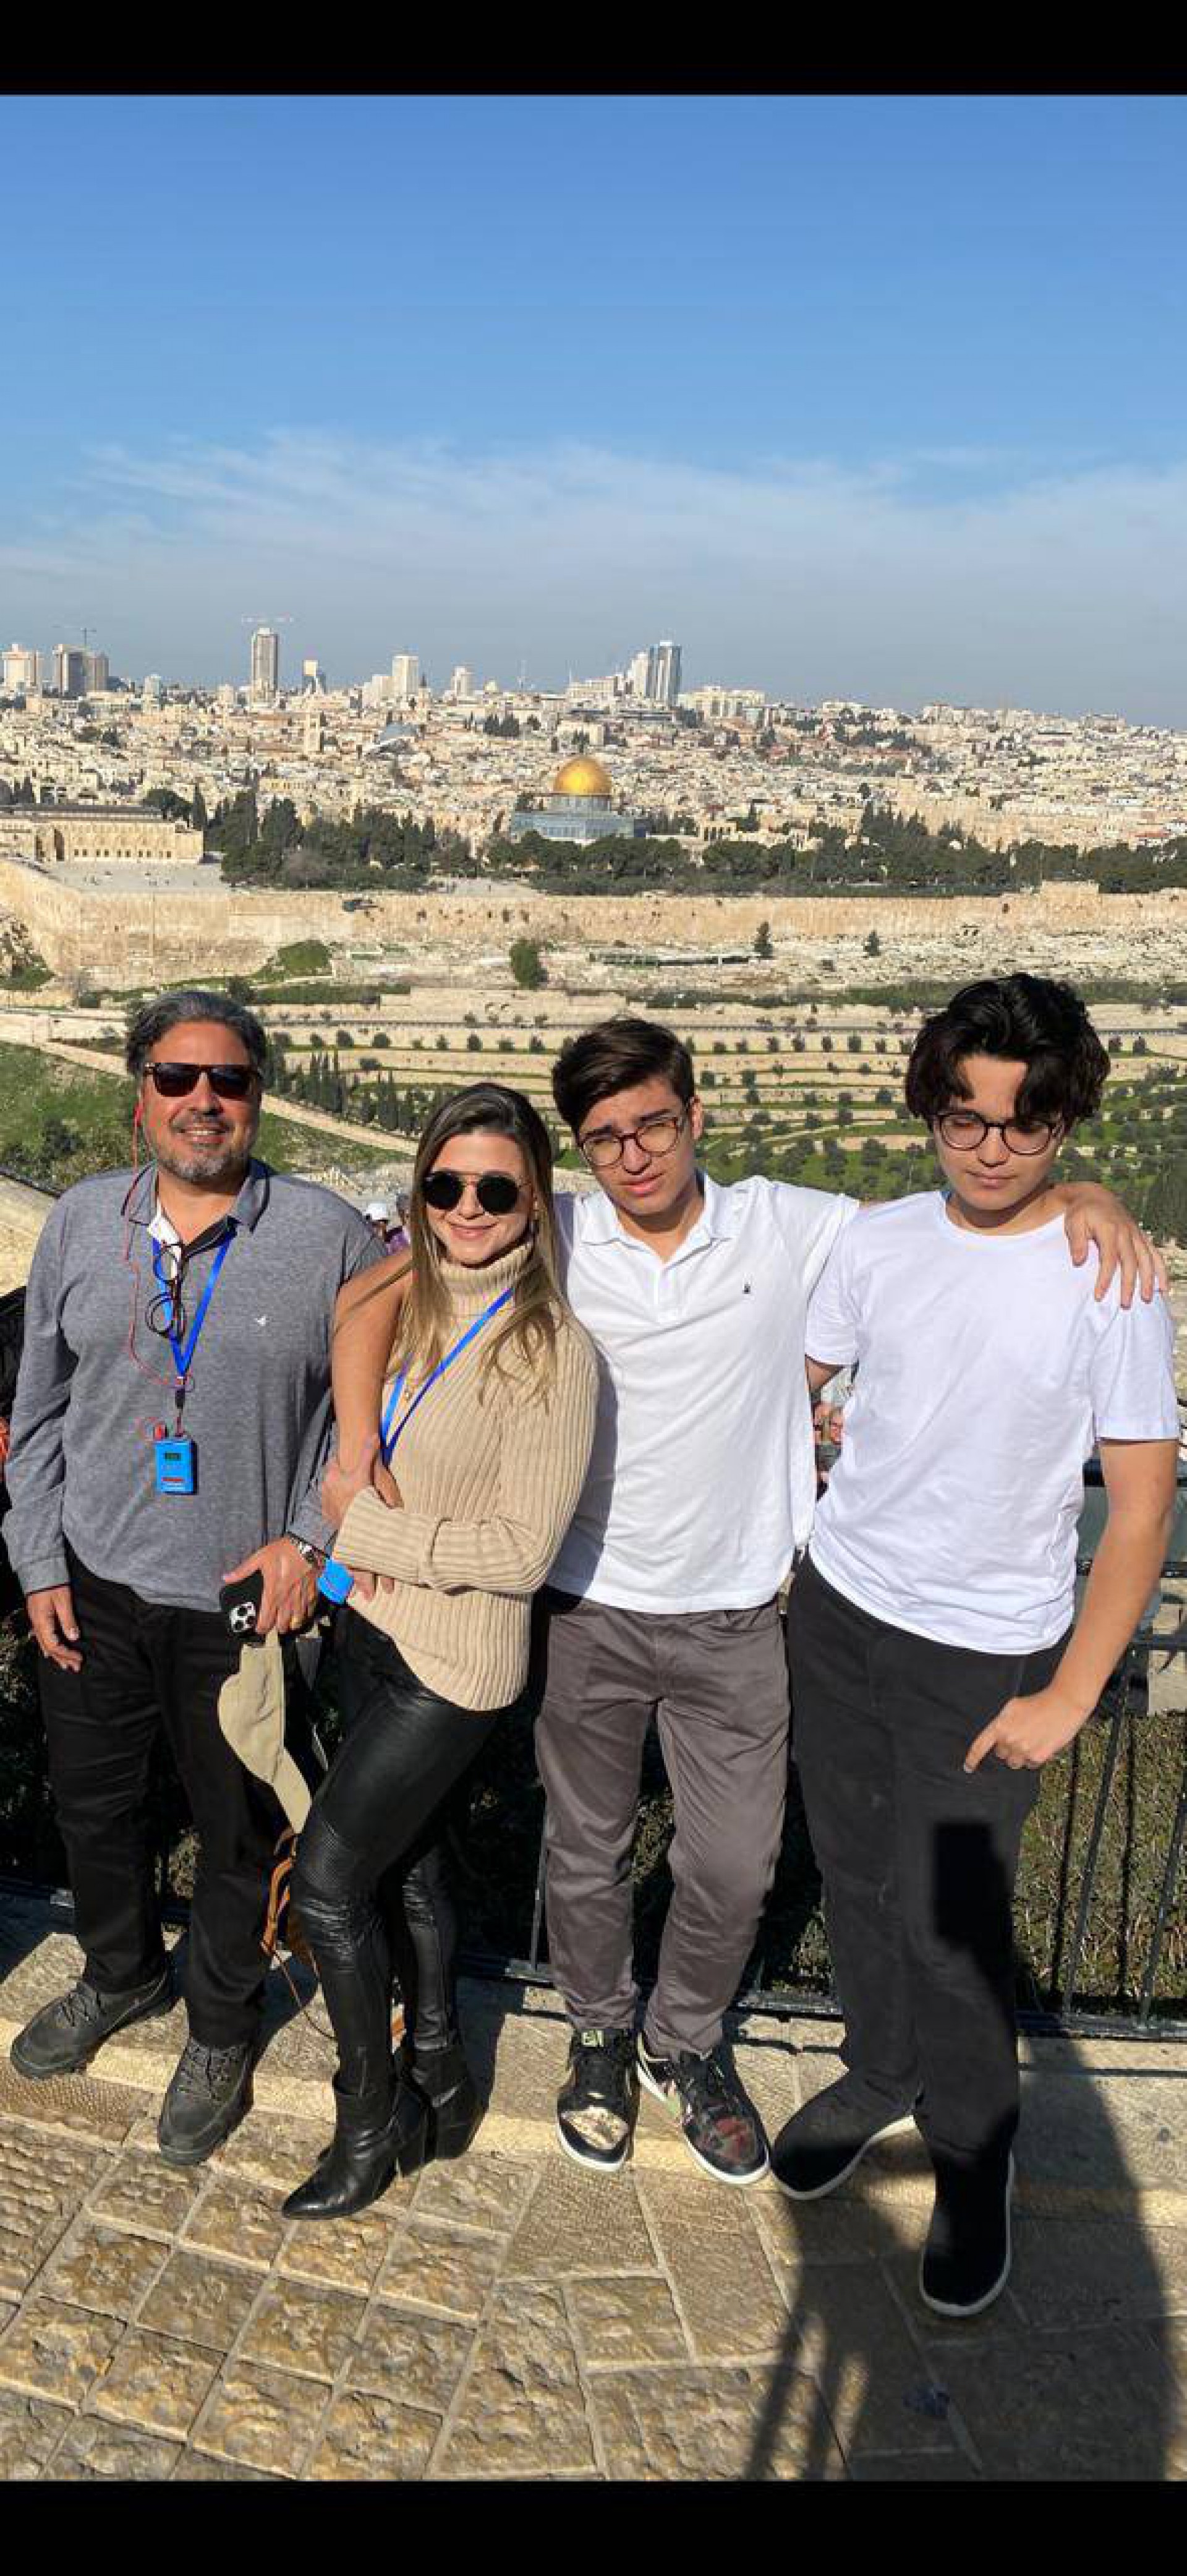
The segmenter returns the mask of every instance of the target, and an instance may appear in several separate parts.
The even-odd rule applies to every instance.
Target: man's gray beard
[[[233,1137],[224,1140],[217,1160],[211,1152],[200,1158],[192,1154],[184,1154],[176,1147],[154,1147],[154,1159],[160,1170],[189,1183],[211,1180],[215,1181],[245,1174],[255,1137],[244,1141]]]

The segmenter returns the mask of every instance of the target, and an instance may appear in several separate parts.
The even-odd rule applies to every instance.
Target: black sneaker
[[[652,2057],[641,2034],[638,2043],[638,2066],[641,2083],[680,2120],[685,2142],[698,2166],[715,2178],[739,2187],[756,2182],[768,2171],[769,2159],[761,2123],[738,2078],[728,2070],[716,2050],[701,2054],[685,2051],[668,2058]]]
[[[627,2160],[638,2105],[632,2033],[589,2028],[575,2032],[570,2045],[569,2068],[557,2099],[556,2124],[560,2145],[574,2161],[605,2173],[618,2170]]]
[[[915,2128],[912,2114],[874,2105],[868,2095],[856,2097],[851,2080],[845,2076],[823,2090],[786,2122],[771,2148],[771,2167],[776,2182],[792,2199],[809,2200],[829,2194],[844,2181],[876,2141]]]
[[[991,2164],[972,2165],[937,2155],[935,2206],[918,2273],[920,2293],[927,2307],[949,2318],[972,2318],[988,2308],[1004,2288],[1012,2267],[1010,2203],[1014,2180],[1013,2156],[1008,2157],[1004,2173],[999,2156]]]
[[[255,2040],[223,2048],[204,2046],[191,2038],[187,2043],[163,2101],[157,2132],[160,2151],[167,2164],[186,2167],[202,2163],[231,2132],[250,2107],[252,2071],[256,2045]]]
[[[170,2012],[174,2001],[170,1971],[167,1965],[149,1985],[122,1992],[101,1993],[84,1978],[37,2013],[10,2044],[10,2061],[22,2076],[35,2081],[82,2070],[109,2037],[143,2019]]]

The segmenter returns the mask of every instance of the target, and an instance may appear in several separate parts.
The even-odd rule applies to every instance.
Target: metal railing
[[[1034,2033],[1187,2038],[1187,1907],[1183,1904],[1187,1829],[1187,1554],[1169,1560],[1160,1583],[1158,1617],[1177,1614],[1173,1628],[1147,1617],[1121,1661],[1096,1715],[1063,1758],[1044,1772],[1046,1810],[1027,1830],[1042,1833],[1055,1887],[1041,1914],[1042,1961],[1036,1969],[1020,1943],[1020,2021]],[[465,1946],[461,1964],[471,1974],[545,1988],[553,1983],[546,1947],[543,1792],[528,1780],[526,1742],[519,1740],[523,1778],[517,1786],[498,1770],[499,1735],[495,1735],[490,1775],[479,1790],[470,1863],[460,1854],[478,1916],[496,1880],[500,1915],[512,1932]],[[787,2019],[840,2017],[814,1902],[813,1874],[793,1793],[793,1828],[803,1844],[788,1879],[798,1931],[782,1950],[770,1907],[735,2003],[738,2011]],[[1157,1729],[1158,1831],[1143,1822],[1133,1797],[1134,1767],[1153,1753],[1148,1738]],[[160,1891],[167,1917],[184,1921],[189,1910],[177,1894],[172,1862],[178,1830],[175,1814],[159,1845]],[[19,1870],[0,1875],[0,1887],[50,1896],[63,1921],[70,1919],[68,1895]],[[1183,1681],[1177,1709],[1154,1709],[1152,1683],[1160,1666],[1163,1684],[1171,1668]],[[1141,1954],[1135,1969],[1129,1967],[1133,1883],[1143,1880]],[[1101,1907],[1110,1914],[1102,1947],[1116,1944],[1117,1969],[1110,1986],[1100,1971]],[[480,1830],[486,1879],[474,1867]],[[1106,1859],[1111,1883],[1107,1901],[1101,1896]],[[538,1799],[540,1823],[524,1824]],[[1098,1958],[1092,1974],[1084,1973],[1086,1955]],[[514,1935],[517,1914],[527,1938]]]
[[[1175,1907],[1187,1841],[1187,1725],[1184,1729],[1184,1759],[1157,1884],[1152,1923],[1137,1995],[1132,2005],[1081,1996],[1079,1981],[1097,1891],[1102,1851],[1128,1730],[1144,1722],[1138,1706],[1151,1657],[1166,1650],[1166,1638],[1138,1634],[1127,1653],[1098,1719],[1106,1729],[1105,1748],[1088,1828],[1070,1937],[1065,1937],[1079,1766],[1077,1745],[1069,1756],[1060,1871],[1061,1896],[1054,1923],[1051,1956],[1053,1990],[1044,1998],[1042,1986],[1030,1964],[1020,1961],[1020,2023],[1036,2033],[1070,2031],[1086,2036],[1133,2036],[1187,2038],[1187,1972],[1172,1999],[1158,1996],[1158,1980],[1168,1935],[1177,1925]],[[546,1854],[542,1821],[525,1948],[517,1955],[487,1947],[464,1948],[461,1963],[471,1973],[545,1988],[553,1983],[545,1942]],[[761,1934],[758,1952],[749,1963],[734,2009],[784,2018],[838,2019],[841,2006],[828,1983],[767,1983],[774,1963]],[[1187,1579],[1187,1559],[1167,1570]]]
[[[1068,1757],[1045,1776],[1066,1785],[1059,1827],[1059,1859],[1048,1956],[1043,1973],[1019,1956],[1020,2022],[1034,2033],[1066,2031],[1091,2036],[1187,2037],[1187,1917],[1177,1907],[1187,1843],[1187,1553],[1169,1558],[1154,1597],[1089,1726],[1104,1736],[1095,1788],[1088,1780],[1083,1735],[1075,1740]],[[1181,1740],[1160,1865],[1155,1862],[1152,1904],[1143,1962],[1132,2000],[1081,1989],[1080,1978],[1100,1890],[1102,1859],[1111,1822],[1115,1824],[1124,1749],[1151,1720],[1151,1678],[1157,1658],[1183,1672]],[[778,1961],[765,1925],[736,1999],[736,2011],[790,2018],[837,2019],[840,2005],[825,1976],[796,1981],[794,1956]],[[524,1949],[469,1947],[462,1958],[470,1972],[543,1987],[552,1983],[545,1938],[546,1854],[542,1816]],[[1160,1992],[1160,1972],[1171,1936],[1184,1955],[1173,1993]],[[1123,1904],[1135,1854],[1125,1841],[1119,1865]],[[1179,1470],[1179,1518],[1187,1517],[1187,1471]],[[1089,1495],[1102,1484],[1095,1460],[1084,1472]],[[1088,1576],[1091,1554],[1078,1558],[1078,1577]],[[1154,1622],[1177,1613],[1173,1628]],[[781,1967],[789,1982],[769,1981]]]

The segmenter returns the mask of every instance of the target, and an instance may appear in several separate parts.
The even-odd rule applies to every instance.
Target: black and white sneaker
[[[680,2121],[685,2143],[698,2166],[714,2178],[739,2187],[759,2181],[769,2168],[768,2152],[759,2117],[736,2075],[731,2073],[716,2050],[700,2054],[685,2050],[665,2059],[651,2055],[641,2034],[637,2045],[640,2082]]]
[[[1009,2277],[1012,2257],[1010,2203],[1015,2176],[1012,2154],[1003,2169],[999,2156],[990,2163],[971,2164],[948,2157],[936,2157],[936,2196],[932,2219],[920,2263],[919,2286],[922,2299],[935,2313],[952,2318],[971,2318],[985,2311],[1001,2293]]]
[[[895,2112],[890,2105],[876,2103],[864,2088],[857,2088],[847,2075],[821,2091],[787,2121],[771,2147],[771,2167],[776,2182],[787,2195],[799,2201],[822,2197],[838,2188],[877,2141],[915,2128],[911,2111]]]
[[[558,2095],[556,2116],[557,2134],[562,2148],[574,2161],[601,2172],[615,2172],[627,2161],[638,2102],[633,2033],[592,2027],[575,2032],[570,2045],[569,2068]]]

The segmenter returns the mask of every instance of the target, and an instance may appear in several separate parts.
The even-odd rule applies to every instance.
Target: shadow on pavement
[[[806,2476],[825,2474],[834,2427],[857,2476],[1157,2481],[1173,2470],[1172,2415],[1182,2420],[1163,2313],[1172,2297],[1163,2276],[1176,2251],[1176,2232],[1143,2224],[1141,2189],[1109,2102],[1112,2093],[1135,2151],[1170,2152],[1174,2133],[1176,2071],[1157,2069],[1126,2102],[1120,2090],[1130,2079],[1090,2042],[1044,2042],[1023,2075],[1012,2277],[998,2300],[980,2317],[953,2322],[927,2309],[915,2278],[931,2208],[931,2165],[922,2139],[883,2143],[840,2190],[820,2201],[768,2203],[761,2225],[789,2287],[788,2327],[745,2473],[747,2480],[771,2476],[789,2366],[811,2371],[823,2401],[805,2465]],[[936,1932],[968,1949],[997,1992],[975,1928],[985,1911],[967,1898],[993,1857],[968,1851],[969,1827],[938,1829],[933,1894]],[[896,2173],[901,2187],[892,2204],[886,2190]],[[905,2204],[902,2185],[909,2174],[916,2190]]]

